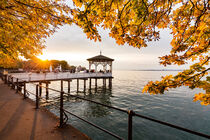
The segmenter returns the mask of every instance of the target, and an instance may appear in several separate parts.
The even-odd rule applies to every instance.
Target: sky
[[[159,33],[161,38],[159,41],[149,42],[148,47],[139,49],[128,45],[120,45],[120,46],[116,44],[114,39],[109,36],[108,32],[100,28],[99,32],[102,38],[102,42],[94,42],[93,40],[89,40],[80,28],[75,25],[67,25],[60,27],[54,35],[50,36],[46,41],[46,47],[43,51],[43,55],[39,56],[40,59],[46,60],[46,59],[50,60],[54,59],[61,60],[65,60],[71,65],[79,66],[80,65],[88,67],[88,62],[86,59],[100,54],[100,51],[102,51],[102,55],[112,58],[116,61],[113,62],[113,70],[134,70],[157,69],[184,69],[184,66],[180,67],[176,66],[172,66],[166,67],[160,65],[158,57],[169,54],[171,48],[170,43],[172,36],[170,33],[170,30],[164,30]]]

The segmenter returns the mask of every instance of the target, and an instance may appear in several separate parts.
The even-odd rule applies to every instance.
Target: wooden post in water
[[[109,78],[109,88],[113,87],[112,86],[112,78]]]
[[[97,88],[97,78],[95,78],[95,88]]]
[[[86,79],[84,79],[84,94],[86,91]]]
[[[70,93],[70,81],[68,79],[68,93]]]
[[[103,78],[103,85],[105,89],[106,87],[106,78]]]
[[[92,79],[90,77],[89,82],[89,90],[91,90],[91,83]]]
[[[95,77],[95,94],[97,91],[97,79]]]
[[[104,78],[104,86],[106,89],[106,78]]]
[[[48,87],[49,89],[49,84],[50,83],[46,82],[46,99],[49,99],[49,90]]]
[[[42,82],[39,82],[39,96],[42,96]]]
[[[79,91],[79,79],[77,79],[77,94]]]

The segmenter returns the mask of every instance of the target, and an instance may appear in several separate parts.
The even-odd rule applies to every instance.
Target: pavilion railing
[[[103,128],[69,111],[64,109],[63,106],[63,101],[65,92],[54,89],[37,84],[31,83],[35,85],[36,85],[36,94],[33,93],[27,90],[25,84],[27,83],[23,80],[21,80],[17,78],[0,73],[2,80],[14,89],[15,89],[16,86],[16,92],[19,92],[21,88],[20,83],[23,84],[23,93],[24,99],[28,97],[29,95],[30,94],[35,96],[36,98],[35,103],[36,101],[36,109],[38,109],[40,100],[43,100],[47,102],[48,104],[48,101],[40,96],[39,95],[39,88],[44,88],[60,93],[60,104],[59,106],[55,104],[51,104],[60,110],[60,127],[61,127],[66,124],[68,120],[68,115],[66,114],[69,114],[85,122],[114,137],[121,140],[124,139],[119,136],[115,134],[110,131]],[[111,106],[104,104],[91,100],[85,98],[77,95],[73,95],[68,93],[71,97],[75,97],[80,99],[83,100],[96,104],[112,109],[128,114],[128,140],[132,140],[132,134],[133,130],[132,129],[133,121],[133,117],[137,117],[141,118],[154,122],[170,127],[186,132],[192,134],[205,138],[210,139],[210,135],[195,131],[179,126],[166,122],[162,121],[146,116],[139,114],[132,110],[126,110]],[[61,84],[63,84],[63,82],[61,79]]]

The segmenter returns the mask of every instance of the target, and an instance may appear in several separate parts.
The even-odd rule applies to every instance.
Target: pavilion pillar
[[[97,64],[95,64],[95,72],[97,72]]]
[[[105,74],[106,71],[106,65],[103,65],[103,70]]]
[[[89,62],[89,74],[91,70],[91,62]]]
[[[112,74],[112,62],[110,65],[110,71]]]

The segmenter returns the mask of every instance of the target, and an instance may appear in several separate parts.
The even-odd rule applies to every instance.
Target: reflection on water
[[[142,94],[141,91],[144,85],[151,80],[158,80],[162,76],[169,74],[173,74],[178,72],[156,71],[118,71],[114,73],[112,89],[104,89],[99,83],[97,89],[93,88],[85,93],[82,92],[76,93],[76,82],[71,82],[71,94],[77,95],[105,104],[128,110],[129,109],[133,109],[138,113],[174,124],[210,135],[210,106],[201,106],[200,103],[192,102],[194,93],[202,91],[198,89],[191,90],[185,87],[169,90],[166,94],[160,95],[156,95]],[[127,114],[82,100],[65,94],[64,108],[69,111],[98,125],[115,133],[126,139],[127,137]],[[177,140],[188,139],[192,140],[201,139],[201,138],[175,129],[160,125],[156,123],[139,118],[133,117],[133,139],[136,140],[142,139],[151,140],[165,140],[172,139]],[[69,123],[95,140],[101,140],[114,139],[114,138],[76,118],[71,116],[68,122]],[[50,91],[50,96],[49,101],[59,105],[59,93],[57,93]],[[59,116],[59,110],[48,104],[46,107]],[[50,85],[51,88],[60,89],[60,82],[52,82]],[[64,90],[67,91],[67,84],[64,83]],[[80,86],[80,91],[83,91],[83,85]],[[28,86],[33,90],[36,88]]]
[[[77,106],[78,110],[79,110],[80,105],[84,103],[85,102],[85,108],[86,108],[83,113],[83,116],[88,117],[102,117],[110,114],[111,113],[110,109],[101,105],[96,104],[89,102],[83,100],[76,97],[72,97],[70,94],[66,93],[64,95],[64,106],[69,106],[69,104],[74,105],[72,106]],[[93,100],[97,102],[111,106],[112,106],[112,104],[110,100],[110,97],[114,97],[112,95],[112,89],[110,88],[105,88],[102,86],[99,87],[90,89],[89,88],[88,92],[79,92],[75,94],[73,95],[75,95],[86,98],[86,99]],[[41,105],[47,107],[47,108],[51,108],[51,105],[54,104],[59,105],[60,99],[59,94],[56,95],[58,96],[53,96],[47,100],[47,104],[44,99],[40,101]],[[66,107],[65,108],[66,110]]]
[[[111,90],[106,90],[106,89],[102,87],[98,87],[100,88],[97,88],[97,92],[95,94],[91,94],[94,92],[90,91],[89,94],[84,96],[86,98],[92,100],[94,100],[103,104],[105,104],[111,106],[112,106],[110,99],[111,94]],[[110,114],[111,113],[109,108],[99,105],[88,102],[87,104],[87,108],[90,108],[86,110],[85,109],[84,116],[89,117],[102,117]],[[96,99],[98,100],[95,100]]]

